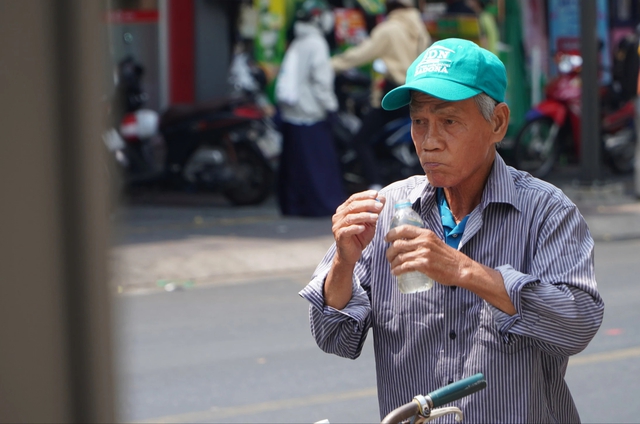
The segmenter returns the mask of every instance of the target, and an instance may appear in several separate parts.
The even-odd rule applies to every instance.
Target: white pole
[[[531,87],[531,100],[533,105],[537,105],[541,100],[541,89],[540,85],[542,68],[541,70],[542,62],[541,52],[539,47],[536,46],[532,48],[531,55],[531,76],[532,80]]]

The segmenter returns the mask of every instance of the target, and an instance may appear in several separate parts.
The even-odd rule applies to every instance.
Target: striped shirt
[[[466,422],[514,423],[525,422],[579,422],[580,418],[564,378],[569,357],[583,350],[594,336],[602,322],[604,307],[595,282],[593,252],[594,243],[585,221],[574,204],[556,187],[510,167],[497,155],[479,205],[470,213],[458,249],[474,260],[499,271],[517,312],[510,317],[468,290],[436,284],[430,291],[414,294],[400,294],[385,255],[388,244],[383,240],[392,219],[393,206],[398,199],[409,198],[429,229],[445,239],[434,187],[421,175],[394,183],[381,191],[388,201],[380,215],[373,241],[364,250],[354,272],[352,298],[344,309],[338,310],[324,305],[323,288],[335,251],[335,243],[318,266],[311,281],[299,294],[310,302],[311,331],[320,349],[352,360],[359,356],[369,329],[373,331],[380,416],[409,401],[417,394],[425,394],[449,383],[482,372],[487,379],[487,388],[451,404],[464,410]],[[448,416],[437,422],[453,422],[453,417]]]

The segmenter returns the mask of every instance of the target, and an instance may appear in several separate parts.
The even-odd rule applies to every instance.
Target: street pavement
[[[310,275],[332,242],[330,218],[304,218],[284,217],[279,214],[276,201],[273,196],[261,205],[249,207],[233,207],[220,196],[175,193],[140,196],[122,205],[113,216],[113,245],[111,249],[112,279],[113,289],[120,293],[143,293],[163,290],[170,291],[196,286],[235,284],[253,278],[280,275]],[[575,183],[576,179],[569,174],[552,177],[550,181],[562,189],[576,204],[585,218],[595,241],[610,241],[640,238],[640,202],[633,194],[632,177],[612,178],[604,183],[585,186]]]
[[[114,301],[114,329],[118,378],[118,405],[120,422],[313,422],[327,417],[333,422],[375,422],[378,417],[372,340],[368,339],[361,357],[353,362],[319,350],[308,329],[308,304],[296,296],[331,243],[331,219],[281,217],[274,197],[257,206],[236,208],[217,195],[148,194],[123,205],[113,216],[113,289],[122,293]],[[639,411],[633,398],[638,391],[638,358],[640,354],[640,333],[638,326],[637,252],[640,241],[640,202],[631,195],[630,179],[617,179],[598,186],[580,187],[564,176],[553,181],[578,204],[596,240],[596,270],[600,290],[607,306],[601,329],[585,351],[570,360],[566,378],[584,422],[633,422]]]

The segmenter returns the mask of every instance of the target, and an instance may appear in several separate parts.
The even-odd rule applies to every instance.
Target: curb
[[[329,235],[295,240],[281,240],[231,237],[227,236],[210,236],[199,239],[163,241],[141,245],[127,245],[113,248],[111,252],[112,274],[112,284],[118,293],[165,290],[170,291],[174,288],[189,288],[202,285],[230,284],[243,278],[257,280],[285,274],[293,274],[306,273],[309,278],[333,241],[333,237]]]

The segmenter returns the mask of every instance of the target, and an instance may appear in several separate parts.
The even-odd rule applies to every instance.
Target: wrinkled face
[[[483,184],[491,169],[495,155],[495,144],[500,141],[504,135],[503,131],[496,131],[496,119],[489,122],[482,116],[473,98],[455,102],[450,102],[435,98],[422,93],[413,93],[410,108],[410,114],[412,121],[412,137],[416,151],[429,182],[436,187],[454,188],[462,190],[468,189],[472,190]]]

